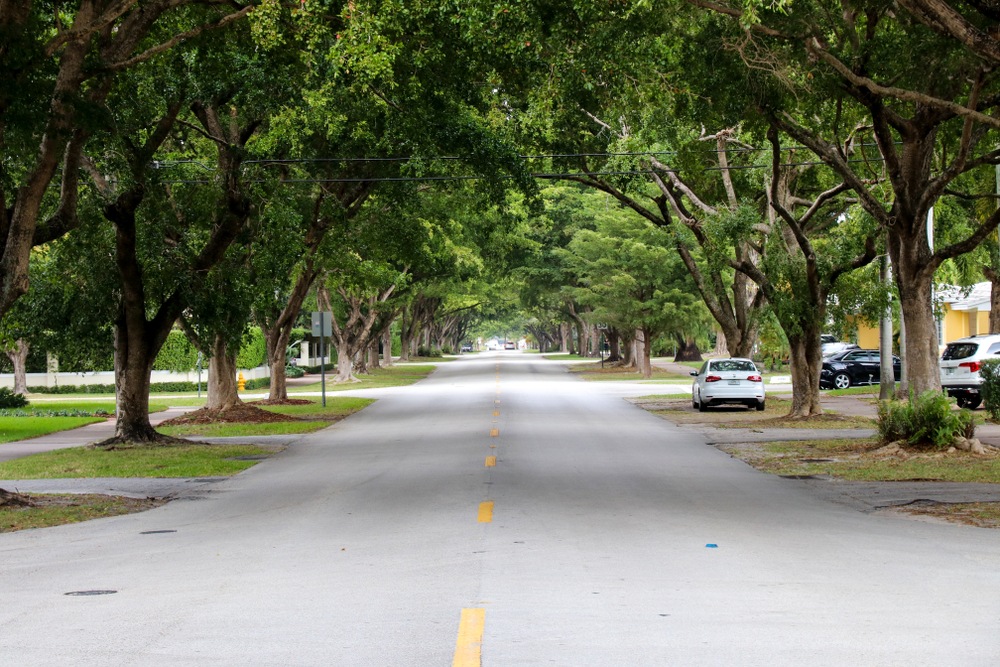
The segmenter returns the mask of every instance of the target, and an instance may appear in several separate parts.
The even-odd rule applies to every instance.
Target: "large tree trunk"
[[[609,362],[616,362],[621,361],[620,337],[616,328],[609,328],[607,331],[607,336],[609,347],[609,355],[606,361]]]
[[[6,349],[5,352],[13,365],[14,369],[14,384],[13,393],[18,394],[27,394],[26,373],[26,361],[29,351],[29,345],[22,339],[18,339],[15,343],[15,347]]]
[[[793,387],[792,406],[788,416],[795,418],[823,414],[820,398],[819,382],[822,365],[822,346],[819,329],[807,326],[804,334],[790,335],[786,334],[790,347],[790,365]]]
[[[650,379],[652,375],[651,358],[651,347],[652,337],[651,332],[647,329],[641,329],[642,340],[641,349],[642,360],[641,358],[641,372],[644,379]]]
[[[355,366],[353,371],[355,375],[365,375],[369,374],[367,360],[367,345],[363,345],[355,352],[354,356]]]
[[[568,325],[564,322],[560,322],[559,325],[560,347],[560,353],[566,354],[570,352],[570,348],[568,342],[568,332],[567,334]]]
[[[410,326],[408,326],[408,321],[410,317],[408,312],[409,308],[404,308],[401,314],[400,339],[401,339],[401,352],[399,362],[408,362],[410,354]]]
[[[940,373],[938,361],[938,335],[936,321],[931,296],[931,283],[927,281],[918,281],[908,282],[901,278],[897,270],[897,284],[900,295],[900,305],[906,325],[906,351],[908,390],[911,397],[918,396],[927,391],[940,391]]]
[[[677,347],[677,351],[674,362],[689,361],[703,361],[702,356],[694,337],[676,335]]]
[[[591,344],[590,357],[600,357],[600,331],[595,324],[590,325],[590,340]]]
[[[207,398],[205,409],[217,412],[222,412],[243,403],[238,394],[238,387],[236,363],[236,352],[229,350],[225,341],[221,336],[217,336],[212,347],[212,355],[210,359],[207,386]]]
[[[375,336],[369,346],[368,359],[368,367],[371,369],[380,368],[379,351],[379,338]]]
[[[146,443],[158,441],[161,437],[150,424],[148,411],[149,407],[150,379],[153,364],[163,341],[153,349],[146,335],[145,327],[128,327],[127,318],[123,315],[119,320],[116,336],[115,376],[117,401],[116,406],[116,424],[114,441],[133,443]]]
[[[383,363],[386,368],[393,366],[392,355],[392,339],[391,326],[387,326],[383,333]]]
[[[353,375],[353,354],[349,351],[346,346],[337,346],[337,373],[333,380],[338,383],[345,382],[361,382]]]
[[[269,329],[262,326],[261,329],[265,337],[267,357],[270,370],[269,395],[267,400],[287,400],[287,379],[285,371],[287,347],[290,337],[294,319],[290,317],[283,326],[275,326]]]

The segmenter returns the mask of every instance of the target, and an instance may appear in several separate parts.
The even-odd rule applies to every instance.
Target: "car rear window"
[[[710,367],[712,371],[726,371],[749,372],[754,372],[757,370],[753,363],[748,361],[732,360],[722,360],[720,361],[712,361]]]
[[[942,356],[942,360],[955,360],[964,359],[972,356],[977,352],[979,345],[975,343],[954,343],[947,346]]]
[[[987,354],[996,354],[1000,353],[1000,343],[993,343],[988,350]]]

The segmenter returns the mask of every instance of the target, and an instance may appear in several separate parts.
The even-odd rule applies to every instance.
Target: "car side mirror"
[[[693,371],[689,374],[693,377],[697,377],[699,373],[697,372],[699,371]]]

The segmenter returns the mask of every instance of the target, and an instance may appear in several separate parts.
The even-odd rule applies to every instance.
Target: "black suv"
[[[878,384],[880,380],[880,352],[876,350],[850,349],[835,354],[824,359],[821,371],[820,382],[820,388],[845,389],[855,384]],[[899,381],[901,372],[901,366],[900,359],[893,354],[894,379]]]

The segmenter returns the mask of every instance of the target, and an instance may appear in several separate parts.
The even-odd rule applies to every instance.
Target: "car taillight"
[[[981,366],[979,362],[965,362],[959,364],[959,367],[967,367],[970,372],[977,372],[980,370]]]
[[[752,376],[748,376],[746,379],[749,381],[754,382],[762,382],[762,376],[753,375]]]
[[[721,376],[716,376],[710,375],[705,378],[705,382],[714,382],[722,380]]]

